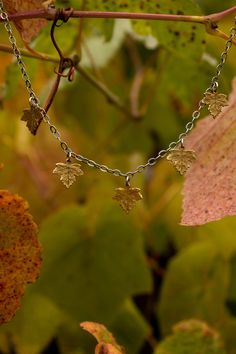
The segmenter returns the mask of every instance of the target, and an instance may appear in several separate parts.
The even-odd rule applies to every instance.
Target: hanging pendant
[[[35,103],[33,98],[31,97],[29,101],[30,103],[30,109],[27,109],[23,110],[23,115],[21,119],[21,120],[26,122],[26,125],[30,132],[34,135],[36,135],[38,128],[39,127],[41,122],[43,119],[43,115],[42,110],[37,103]]]
[[[191,166],[192,164],[196,159],[196,155],[195,151],[191,150],[185,150],[183,143],[183,141],[181,141],[181,145],[180,148],[171,150],[169,154],[167,156],[167,160],[169,160],[174,166],[181,175],[184,175]]]
[[[120,187],[115,189],[116,193],[113,197],[114,200],[118,201],[118,202],[121,207],[127,214],[132,210],[135,205],[137,201],[139,201],[143,199],[143,197],[139,188],[132,188],[130,185],[130,176],[126,176],[126,185],[124,188]]]
[[[71,163],[71,159],[70,156],[69,156],[66,161],[66,163],[56,163],[56,167],[53,171],[54,174],[58,174],[60,177],[60,179],[64,185],[68,188],[76,181],[76,177],[83,175],[85,173],[80,169],[81,165],[77,163]]]
[[[225,94],[214,92],[207,92],[203,95],[205,96],[202,101],[204,103],[208,105],[208,109],[214,119],[215,118],[221,113],[223,107],[228,105],[228,102],[227,97]]]

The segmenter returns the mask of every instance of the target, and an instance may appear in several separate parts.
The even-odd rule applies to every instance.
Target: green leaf
[[[227,299],[227,305],[232,315],[236,316],[236,281],[235,283],[236,275],[236,255],[235,253],[231,260],[230,264],[231,268],[231,274],[229,287]]]
[[[15,60],[7,67],[5,74],[5,90],[4,99],[10,100],[11,99],[18,94],[19,94],[19,86],[20,82],[22,85],[22,78],[20,70]],[[38,69],[39,62],[38,61],[31,58],[24,58],[24,60],[27,70],[29,76],[31,80],[33,80]]]
[[[106,66],[109,62],[115,55],[120,48],[127,34],[127,28],[129,28],[129,22],[121,20],[115,20],[113,35],[111,36],[109,41],[106,40],[106,26],[103,35],[93,35],[87,36],[86,41],[86,48],[82,45],[82,56],[81,60],[80,65],[87,68],[93,67],[93,62],[91,61],[91,57],[95,59],[95,63],[97,68]]]
[[[141,348],[144,343],[145,339],[151,332],[151,328],[137,308],[131,300],[127,300],[122,306],[117,315],[115,319],[112,323],[110,327],[111,331],[115,336],[118,342],[122,344],[128,353],[133,354],[138,354]]]
[[[223,348],[222,341],[221,341],[218,333],[207,325],[206,323],[194,320],[191,320],[180,323],[174,327],[174,333],[170,336],[165,339],[158,347],[154,354],[218,354],[226,354],[226,352]]]
[[[14,347],[17,354],[38,354],[47,346],[55,334],[60,323],[63,317],[61,313],[50,300],[41,295],[33,293],[30,290],[23,299],[21,308],[14,319],[8,324],[1,328],[0,334],[12,337]]]
[[[87,215],[84,209],[76,207],[71,207],[63,210],[48,219],[42,226],[40,235],[44,250],[44,270],[38,285],[38,290],[54,301],[58,307],[67,312],[72,317],[81,322],[88,320],[98,322],[111,321],[125,299],[135,294],[146,293],[151,290],[151,277],[145,260],[142,240],[139,230],[132,225],[122,213],[115,206],[101,213],[98,224],[94,227],[93,223],[86,226],[86,221],[91,219],[92,215]]]
[[[164,69],[162,74],[160,83],[162,88],[161,92],[162,100],[166,97],[170,101],[175,104],[175,110],[183,111],[189,109],[188,114],[190,114],[196,104],[196,98],[202,99],[202,92],[204,92],[209,84],[209,78],[212,74],[213,68],[207,63],[202,60],[198,63],[191,61],[187,55],[183,58],[180,58],[176,55],[170,56],[166,51],[161,59]]]
[[[4,98],[6,99],[10,99],[16,95],[17,90],[19,83],[21,79],[20,71],[16,63],[17,62],[13,62],[9,65],[8,66],[5,75],[5,82],[6,86],[5,89],[5,93]]]
[[[56,28],[54,36],[59,47],[62,51],[65,56],[72,51],[74,51],[74,47],[75,47],[77,43],[78,29],[78,23],[70,21],[66,25],[62,26]],[[33,43],[34,47],[39,51],[44,52],[48,54],[57,54],[52,42],[50,35],[50,24],[45,26],[37,37]]]
[[[164,46],[169,50],[176,52],[180,56],[186,56],[190,58],[198,60],[201,56],[204,46],[205,31],[202,25],[189,23],[165,21],[156,21],[134,20],[132,22],[134,31],[139,34],[144,35],[151,35],[155,36],[160,44]],[[155,13],[185,15],[201,15],[201,12],[196,3],[191,0],[174,1],[170,0],[156,0],[148,1],[138,0],[101,1],[93,0],[84,1],[86,10],[107,11],[112,11],[116,12],[120,11],[131,12],[138,12]],[[81,8],[83,1],[71,0],[70,5],[78,9]],[[101,27],[101,19],[99,24]]]
[[[158,311],[161,326],[164,333],[168,333],[173,325],[179,321],[189,318],[196,318],[205,320],[211,324],[219,322],[225,314],[224,302],[227,295],[227,289],[229,277],[229,269],[228,264],[217,249],[209,242],[200,242],[185,249],[176,256],[170,263],[167,271],[162,289]]]

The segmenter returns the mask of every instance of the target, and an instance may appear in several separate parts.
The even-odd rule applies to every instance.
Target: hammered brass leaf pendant
[[[84,174],[80,167],[80,164],[68,162],[64,163],[56,163],[56,167],[53,171],[54,174],[58,174],[60,177],[60,179],[64,185],[68,188],[76,181],[76,177],[77,177]]]
[[[181,175],[184,175],[191,166],[191,165],[196,159],[196,155],[194,151],[192,150],[185,150],[182,148],[178,149],[174,149],[168,154],[167,159],[167,160],[171,161],[171,162],[177,170]]]
[[[40,108],[32,104],[30,109],[26,109],[23,111],[23,115],[21,119],[23,121],[27,122],[26,125],[30,132],[34,135],[36,135],[38,128],[43,118],[42,112]]]
[[[124,188],[116,188],[116,193],[113,197],[114,200],[118,201],[119,204],[123,210],[127,213],[129,213],[133,208],[137,201],[142,200],[143,198],[139,188],[132,188],[128,186]]]
[[[205,96],[202,101],[202,102],[208,105],[208,109],[213,117],[214,119],[220,113],[221,113],[223,107],[228,105],[227,95],[220,93],[213,92],[215,93],[212,93],[208,92],[203,95]]]

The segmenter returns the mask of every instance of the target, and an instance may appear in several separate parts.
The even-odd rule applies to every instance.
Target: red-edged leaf
[[[198,159],[186,175],[183,192],[184,197],[183,204],[182,225],[198,225],[223,218],[223,217],[236,214],[236,77],[233,82],[233,89],[229,99],[228,107],[224,107],[217,120],[212,120],[209,116],[200,121],[196,127],[185,141],[188,148],[195,150]]]

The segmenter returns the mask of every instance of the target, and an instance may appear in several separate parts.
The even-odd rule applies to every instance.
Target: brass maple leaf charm
[[[171,161],[172,163],[180,174],[183,175],[184,175],[191,166],[191,165],[196,159],[196,155],[194,151],[192,150],[186,150],[183,148],[179,148],[181,149],[175,149],[171,150],[167,157],[167,160]]]
[[[116,188],[116,193],[113,197],[113,199],[119,202],[119,204],[123,210],[127,213],[129,213],[134,206],[136,202],[143,199],[142,195],[139,188],[132,188],[128,186],[124,187],[126,188]]]
[[[36,135],[38,128],[43,118],[42,112],[40,108],[39,107],[35,105],[31,105],[31,107],[30,109],[26,109],[23,111],[23,115],[21,119],[23,121],[27,122],[26,126],[27,126],[30,132],[34,135]]]
[[[56,163],[56,167],[53,171],[54,174],[58,174],[60,177],[60,179],[64,185],[68,188],[76,181],[76,177],[77,177],[84,174],[80,167],[80,164],[74,163],[72,163],[68,161],[69,162],[63,163]]]
[[[224,94],[215,92],[213,93],[208,92],[204,94],[203,103],[207,104],[208,105],[208,109],[213,117],[214,118],[221,112],[223,107],[228,105],[227,96]]]

